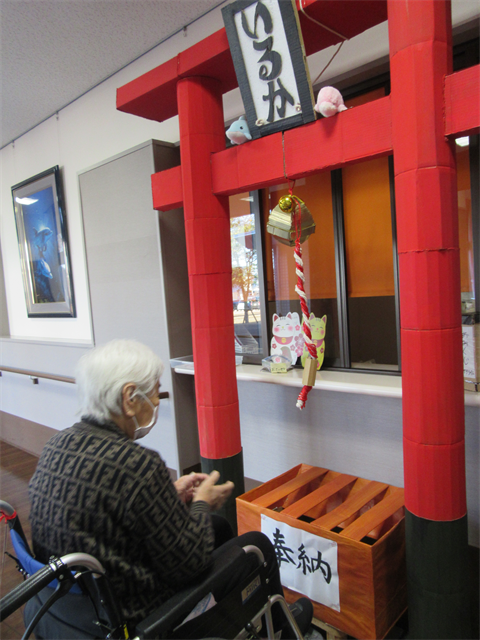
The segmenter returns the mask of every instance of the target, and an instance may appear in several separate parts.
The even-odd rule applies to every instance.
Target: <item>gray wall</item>
[[[151,195],[151,174],[179,163],[179,149],[172,144],[150,141],[83,171],[79,176],[94,344],[101,344],[115,338],[134,338],[149,345],[164,361],[166,368],[162,381],[162,391],[169,391],[170,397],[161,401],[159,412],[159,428],[153,430],[141,443],[160,451],[170,468],[178,473],[200,461],[192,379],[185,384],[173,384],[169,361],[170,357],[191,354],[190,315],[183,210],[160,214],[153,210]],[[75,384],[42,379],[35,386],[27,375],[5,372],[0,379],[0,433],[9,441],[34,453],[49,428],[65,429],[78,419]],[[0,338],[0,363],[9,367],[73,377],[78,359],[93,346],[86,342]],[[29,433],[21,438],[16,437],[19,428]]]
[[[148,345],[167,365],[162,380],[162,391],[167,391],[171,396],[160,403],[159,424],[141,443],[160,450],[170,468],[180,473],[199,462],[199,449],[192,389],[185,385],[174,384],[169,364],[170,357],[191,354],[191,332],[184,222],[183,210],[159,214],[153,210],[151,190],[151,174],[179,164],[179,149],[170,144],[151,141],[81,173],[79,177],[94,341],[99,345],[116,338],[136,339]]]
[[[0,336],[8,336],[10,335],[7,306],[6,300],[5,289],[4,273],[2,251],[0,242]]]
[[[359,394],[312,390],[304,410],[300,411],[295,406],[299,388],[242,381],[238,384],[241,415],[242,442],[246,477],[265,481],[282,473],[300,463],[305,463],[403,487],[402,404],[400,399]],[[480,547],[479,532],[479,451],[480,407],[466,406],[466,462],[470,544]]]
[[[152,206],[150,177],[154,170],[153,144],[149,143],[82,173],[79,177],[94,340],[95,344],[101,344],[115,338],[131,338],[144,342],[164,359],[169,357],[162,278],[157,215]],[[176,150],[164,146],[166,153],[173,154]]]
[[[33,384],[29,376],[10,372],[3,372],[0,381],[0,434],[9,442],[37,454],[38,435],[29,426],[36,425],[60,430],[70,426],[78,419],[77,411],[76,388],[74,384],[54,380],[40,379],[38,384]],[[87,352],[91,345],[78,343],[67,343],[9,338],[0,338],[0,364],[4,366],[68,377],[73,377],[76,364],[81,356]],[[16,421],[12,420],[11,415],[24,421],[22,428],[28,429],[28,434],[11,438],[12,430],[16,429]],[[42,433],[46,430],[39,428]]]

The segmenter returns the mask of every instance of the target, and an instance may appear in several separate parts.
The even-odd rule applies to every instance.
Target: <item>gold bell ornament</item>
[[[315,232],[315,223],[311,213],[303,201],[296,196],[290,195],[286,195],[281,197],[277,206],[271,211],[267,225],[267,231],[276,237],[280,243],[293,247],[295,246],[297,235],[295,216],[295,212],[297,207],[297,202],[300,207],[300,243],[303,243],[311,234]]]

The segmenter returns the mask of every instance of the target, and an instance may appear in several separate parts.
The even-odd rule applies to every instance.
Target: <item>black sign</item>
[[[251,135],[256,138],[304,124],[315,120],[314,104],[296,8],[294,0],[237,0],[222,9],[224,22]]]

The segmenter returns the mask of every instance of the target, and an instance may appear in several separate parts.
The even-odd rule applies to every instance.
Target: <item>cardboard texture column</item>
[[[407,570],[409,597],[410,638],[468,638],[469,634],[465,465],[463,371],[462,358],[456,169],[453,144],[444,137],[444,77],[452,71],[451,2],[443,0],[388,0],[391,76],[392,136],[394,156],[399,263],[402,354],[405,498],[407,525]]]
[[[212,187],[211,153],[225,148],[221,81],[206,77],[189,77],[177,81],[177,93],[180,133],[181,171],[191,305],[196,398],[202,470],[208,473],[216,468],[221,474],[220,483],[231,479],[235,484],[234,494],[221,511],[236,530],[235,497],[244,493],[243,464],[241,446],[238,397],[235,365],[231,281],[230,231],[228,197],[214,195]]]

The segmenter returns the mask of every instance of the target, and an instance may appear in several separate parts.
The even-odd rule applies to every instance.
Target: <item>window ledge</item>
[[[355,393],[393,397],[401,397],[401,376],[386,376],[375,374],[356,373],[340,371],[322,371],[317,372],[316,383],[312,390],[327,390],[339,392]],[[296,387],[300,389],[302,385],[303,369],[293,369],[284,374],[272,374],[266,371],[262,371],[258,365],[242,365],[237,367],[237,379],[242,380],[277,384]]]
[[[92,348],[96,345],[90,340],[57,339],[55,338],[38,338],[22,337],[0,336],[0,344],[4,343],[7,344],[24,344],[33,345],[31,344],[46,346],[84,348]]]
[[[378,374],[370,374],[342,371],[324,371],[317,372],[316,384],[313,388],[312,392],[321,390],[398,398],[402,398],[402,380],[400,376],[394,376]],[[238,381],[256,382],[296,387],[301,389],[303,370],[299,369],[293,369],[284,374],[272,374],[261,369],[260,365],[251,365],[245,364],[236,367]],[[469,406],[480,406],[480,393],[465,391],[465,404]],[[194,375],[193,362],[173,368],[176,373]]]

